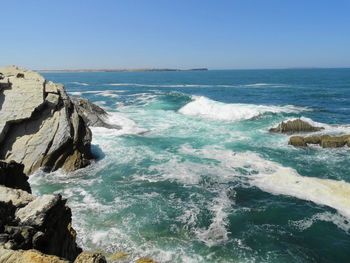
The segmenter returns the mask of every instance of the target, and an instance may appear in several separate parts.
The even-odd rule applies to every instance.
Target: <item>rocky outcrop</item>
[[[82,117],[87,125],[93,127],[103,127],[111,129],[121,129],[121,126],[110,124],[106,121],[108,115],[106,111],[105,111],[100,107],[92,103],[88,100],[83,98],[73,97],[71,97],[72,102],[74,103],[78,112]]]
[[[9,163],[4,162],[0,161],[0,185],[3,185],[8,187],[17,189],[21,189],[30,193],[31,191],[30,186],[27,180],[28,178],[23,172],[24,167],[22,164],[18,164],[12,161]]]
[[[297,136],[292,136],[289,140],[289,144],[294,146],[297,147],[305,147],[309,145],[310,144],[317,144],[321,146],[323,148],[335,148],[347,146],[350,147],[350,135],[334,136],[327,135],[323,135],[321,136],[311,136],[307,137]]]
[[[278,126],[269,130],[270,132],[279,133],[290,134],[299,133],[314,132],[319,131],[325,129],[322,127],[315,127],[304,121],[299,119],[294,119],[296,120],[292,120],[285,122],[280,123]]]
[[[56,256],[48,255],[42,253],[36,250],[30,249],[32,250],[13,250],[0,248],[0,263],[70,263],[67,260],[60,258]]]
[[[21,250],[35,249],[45,254],[54,255],[65,258],[69,260],[74,260],[82,250],[75,243],[76,234],[74,230],[71,226],[71,210],[65,205],[66,201],[59,195],[44,195],[39,197],[35,197],[28,193],[22,190],[18,190],[5,187],[0,187],[0,193],[5,193],[0,195],[0,211],[1,209],[0,221],[2,222],[0,232],[0,247],[7,249],[16,250],[23,249]]]
[[[69,263],[76,259],[76,262],[106,263],[105,258],[99,253],[84,253],[80,254],[82,250],[76,245],[76,233],[71,224],[71,212],[70,208],[66,206],[66,201],[59,195],[45,195],[36,197],[30,193],[31,189],[17,189],[23,185],[27,186],[27,181],[28,177],[23,173],[23,165],[12,162],[10,164],[0,163],[6,169],[0,170],[5,178],[17,178],[9,183],[8,180],[1,181],[0,190],[0,263]],[[19,187],[15,184],[19,181]]]
[[[91,136],[91,132],[66,93],[62,85],[47,81],[38,73],[12,66],[7,67],[0,67],[0,159],[7,161],[13,160],[24,165],[24,172],[29,175],[40,167],[44,167],[48,171],[53,171],[61,168],[67,172],[76,170],[89,164],[92,157],[90,149]]]

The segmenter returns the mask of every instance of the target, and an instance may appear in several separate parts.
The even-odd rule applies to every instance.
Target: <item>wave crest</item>
[[[206,119],[218,120],[223,121],[238,121],[251,119],[265,113],[279,113],[283,112],[288,113],[298,113],[301,109],[294,106],[289,105],[281,107],[282,106],[269,106],[249,104],[228,104],[212,100],[203,96],[193,96],[193,100],[184,106],[179,110],[179,113],[190,116],[195,116],[200,117]]]

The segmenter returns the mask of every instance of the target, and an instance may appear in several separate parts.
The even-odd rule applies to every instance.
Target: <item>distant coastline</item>
[[[160,71],[205,71],[209,70],[206,68],[202,68],[184,69],[170,69],[166,68],[162,69],[144,68],[146,69],[84,69],[68,70],[64,69],[56,70],[35,70],[38,72],[47,73],[51,73],[70,72],[141,72]]]

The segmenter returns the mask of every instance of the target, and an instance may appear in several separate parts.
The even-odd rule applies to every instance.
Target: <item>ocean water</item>
[[[268,129],[283,121],[300,118],[326,128],[322,133],[350,133],[350,69],[317,69],[291,70],[256,70],[160,72],[57,73],[43,74],[47,79],[64,84],[70,95],[84,97],[103,107],[109,114],[109,122],[121,125],[123,130],[93,128],[93,151],[99,158],[93,165],[70,174],[38,172],[29,178],[36,194],[61,193],[68,201],[73,213],[73,224],[78,233],[78,242],[84,249],[104,251],[107,255],[120,251],[130,254],[128,259],[120,262],[130,262],[142,256],[151,257],[159,262],[263,262],[285,263],[290,262],[350,262],[350,148],[324,149],[314,146],[307,149],[298,149],[288,145],[288,136],[268,133]]]

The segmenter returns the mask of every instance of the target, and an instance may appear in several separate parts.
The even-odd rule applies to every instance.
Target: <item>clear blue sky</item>
[[[261,68],[305,67],[350,67],[350,0],[123,0],[0,0],[0,65],[15,64],[34,69],[119,68],[167,67],[178,68],[206,67],[214,69]]]

